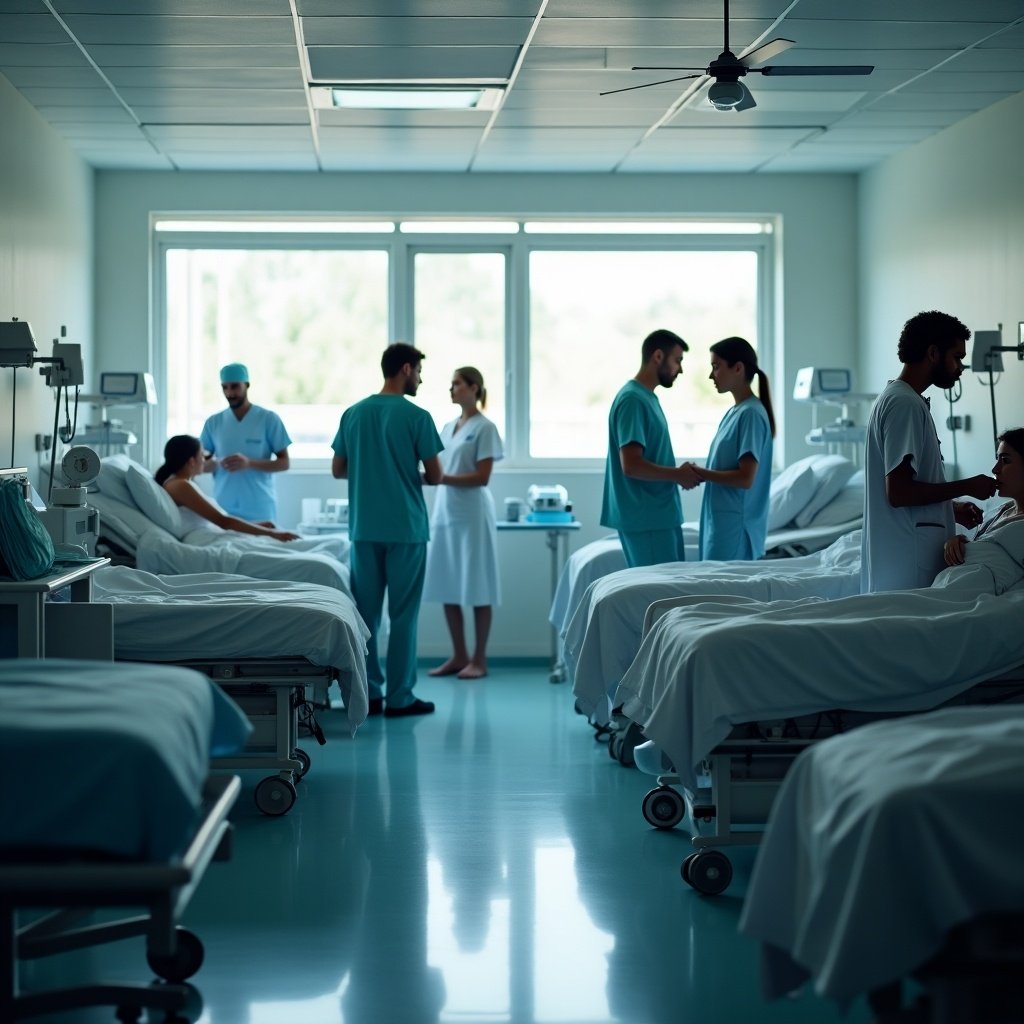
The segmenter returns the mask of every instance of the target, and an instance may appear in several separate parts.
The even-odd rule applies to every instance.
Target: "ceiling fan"
[[[608,95],[680,81],[705,77],[712,79],[708,94],[709,101],[716,109],[740,111],[755,107],[756,103],[749,89],[740,79],[750,72],[773,76],[869,75],[875,68],[869,65],[827,66],[763,66],[765,61],[769,60],[795,45],[794,41],[782,38],[770,40],[750,52],[737,57],[729,48],[729,0],[724,0],[724,41],[723,52],[705,68],[690,67],[634,66],[631,70],[681,70],[699,73],[607,91],[599,95]]]

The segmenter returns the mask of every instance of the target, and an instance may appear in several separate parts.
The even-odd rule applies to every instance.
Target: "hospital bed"
[[[640,648],[645,612],[652,602],[675,597],[735,595],[761,601],[810,597],[837,598],[860,592],[860,530],[840,538],[820,553],[778,561],[669,563],[614,572],[593,583],[584,594],[566,630],[563,653],[579,709],[597,723],[608,722],[609,699]]]
[[[839,538],[861,528],[863,519],[863,473],[854,469],[852,463],[837,456],[812,456],[784,470],[772,483],[769,530],[766,540],[766,559],[806,556],[825,549]],[[627,568],[617,534],[586,544],[569,557],[560,575],[549,614],[549,621],[563,637],[589,586],[598,579]],[[687,559],[696,562],[698,557],[698,524],[685,522],[682,526]]]
[[[258,580],[218,573],[160,576],[124,567],[110,567],[94,574],[93,601],[113,607],[115,657],[122,661],[175,663],[198,669],[221,686],[246,711],[255,730],[241,757],[219,763],[221,767],[271,769],[274,773],[258,783],[253,796],[260,811],[272,815],[286,814],[296,801],[296,783],[308,772],[312,760],[298,745],[298,732],[304,722],[317,741],[324,742],[307,697],[307,687],[323,692],[337,678],[352,733],[367,715],[368,699],[365,659],[368,632],[351,599],[336,590],[311,584]]]
[[[697,853],[684,861],[683,878],[701,892],[722,892],[732,876],[729,861],[718,847],[758,842],[774,795],[788,767],[807,744],[881,714],[904,714],[938,707],[987,682],[969,698],[981,702],[1014,699],[1021,693],[1024,661],[1024,523],[998,530],[1001,543],[976,542],[968,547],[967,565],[944,570],[930,589],[843,598],[825,603],[818,599],[761,603],[742,598],[687,598],[655,603],[648,609],[643,645],[616,691],[614,702],[657,748],[637,747],[636,765],[659,776],[659,786],[644,797],[643,816],[658,828],[672,828],[688,815]]]
[[[192,519],[185,519],[170,497],[144,466],[119,453],[100,460],[100,471],[89,492],[88,502],[100,512],[100,541],[124,563],[155,573],[230,572],[266,579],[288,579],[348,589],[348,538],[336,536],[281,542],[274,539],[224,530],[206,521],[200,529],[189,525]]]
[[[194,990],[182,983],[200,967],[204,951],[199,938],[176,924],[211,861],[229,855],[227,816],[238,795],[238,777],[207,778],[210,756],[240,749],[250,728],[237,708],[201,675],[174,667],[126,665],[88,661],[21,659],[0,662],[0,745],[7,765],[24,767],[4,784],[0,799],[0,1016],[4,1022],[91,1006],[116,1005],[120,1020],[137,1020],[144,1008],[163,1011],[169,1019],[190,1004]],[[151,985],[101,983],[21,993],[18,962],[139,935],[145,935],[148,966],[169,984]],[[143,915],[95,924],[83,923],[94,909],[143,909]],[[38,916],[25,924],[26,911]]]
[[[876,724],[816,746],[797,759],[780,790],[754,868],[739,928],[760,943],[764,996],[776,999],[811,981],[818,993],[845,1003],[864,994],[886,1021],[925,1024],[968,1021],[979,1024],[1020,1020],[1024,998],[1024,881],[1020,858],[1024,825],[1024,707],[950,709]],[[924,988],[925,998],[911,1008],[903,1007],[902,980],[910,975]]]

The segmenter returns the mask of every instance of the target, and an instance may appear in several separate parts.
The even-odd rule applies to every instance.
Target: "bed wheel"
[[[204,960],[204,950],[201,940],[191,931],[180,926],[175,928],[176,938],[176,952],[170,955],[158,955],[147,951],[147,961],[149,966],[157,976],[171,983],[180,983],[193,976],[200,968]]]
[[[621,744],[621,739],[615,731],[611,731],[609,734],[607,750],[610,758],[617,761],[619,756],[618,752]]]
[[[311,759],[309,754],[300,748],[296,748],[292,753],[292,758],[299,761],[301,765],[298,775],[300,779],[305,777],[311,766]]]
[[[728,856],[717,850],[703,850],[686,857],[681,866],[681,874],[684,881],[697,891],[705,895],[718,895],[725,891],[732,879],[732,868]]]
[[[287,813],[294,804],[297,796],[295,786],[289,781],[278,776],[269,776],[258,783],[254,792],[255,803],[260,811],[269,816],[279,816]]]
[[[642,806],[642,812],[646,821],[655,828],[667,830],[673,828],[681,822],[685,814],[685,801],[679,793],[670,787],[666,786],[660,786],[648,792],[643,799]]]

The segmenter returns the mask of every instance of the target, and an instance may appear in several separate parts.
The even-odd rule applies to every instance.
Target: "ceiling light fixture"
[[[503,91],[502,87],[474,84],[430,84],[340,83],[332,85],[312,87],[314,106],[321,109],[392,110],[492,110],[497,107]]]

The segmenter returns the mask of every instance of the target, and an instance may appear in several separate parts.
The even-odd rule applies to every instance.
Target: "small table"
[[[510,531],[543,531],[546,535],[546,543],[551,553],[551,599],[548,608],[553,600],[561,569],[568,558],[569,534],[582,528],[582,524],[576,520],[565,522],[535,522],[523,520],[512,521],[500,520],[496,524],[499,532]],[[565,664],[562,655],[561,640],[556,627],[552,625],[551,668],[549,679],[552,683],[564,682],[566,678]]]
[[[48,595],[69,586],[71,603],[90,603],[92,593],[92,572],[111,563],[109,558],[96,558],[91,561],[61,568],[36,579],[0,581],[0,605],[15,606],[17,622],[16,658],[43,658],[46,654],[45,631],[45,602]]]

